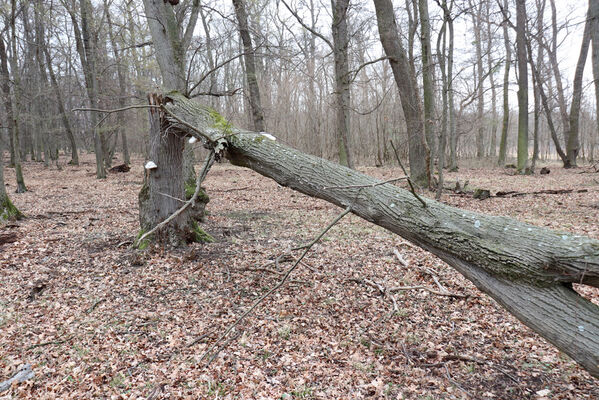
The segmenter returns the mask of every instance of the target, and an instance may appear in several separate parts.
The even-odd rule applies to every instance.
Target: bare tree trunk
[[[494,52],[494,40],[491,28],[492,23],[491,20],[491,13],[490,6],[491,2],[490,1],[486,3],[486,15],[487,53],[487,67],[489,71],[489,77],[491,89],[491,117],[490,140],[489,156],[493,158],[496,156],[497,146],[497,129],[498,125],[497,108],[497,91],[495,85],[495,67],[492,55]]]
[[[531,69],[535,77],[534,81],[537,85],[536,88],[539,93],[543,107],[545,111],[547,123],[550,131],[550,135],[554,143],[556,151],[564,164],[565,166],[568,162],[567,156],[562,149],[560,143],[555,126],[554,125],[551,110],[549,105],[549,101],[545,93],[541,76],[536,66],[532,56],[532,47],[529,41],[527,43],[527,47]],[[542,62],[542,60],[538,60],[537,62]]]
[[[519,109],[518,118],[518,133],[517,168],[519,173],[523,174],[527,173],[528,163],[528,78],[527,59],[526,36],[526,5],[525,0],[516,0],[516,10],[517,18],[516,31],[518,74],[518,105]]]
[[[149,160],[157,166],[147,169],[143,187],[139,194],[141,227],[143,232],[155,226],[178,209],[182,200],[186,198],[186,190],[189,185],[195,187],[195,174],[193,167],[193,151],[185,151],[185,139],[183,135],[168,134],[164,130],[163,111],[154,110],[150,115],[150,133]],[[159,0],[144,0],[144,6],[156,53],[156,57],[162,76],[164,85],[169,89],[187,95],[187,84],[185,78],[186,65],[185,52],[189,45],[199,12],[199,2],[195,0],[192,6],[192,14],[182,36],[172,4]],[[157,241],[174,245],[179,245],[186,242],[202,240],[201,230],[197,222],[203,215],[204,209],[203,205],[209,201],[206,195],[202,194],[201,205],[181,213],[174,224],[169,224],[154,236]],[[158,96],[150,96],[150,104],[162,105],[162,98]]]
[[[428,8],[428,0],[419,0],[419,4],[418,8],[420,17],[421,35],[422,63],[423,94],[424,114],[424,124],[425,136],[430,152],[430,159],[429,170],[434,172],[434,162],[436,155],[436,143],[435,120],[434,83],[433,76],[434,66],[431,48],[431,32]],[[442,163],[438,166],[442,169]]]
[[[534,113],[533,154],[531,162],[531,170],[534,171],[539,157],[539,136],[541,109],[541,102],[539,88],[539,83],[541,86],[544,82],[537,82],[535,75],[533,72]],[[544,28],[543,19],[546,4],[546,0],[536,0],[537,12],[537,35],[541,36]],[[538,75],[541,76],[543,75],[542,67],[544,58],[543,45],[539,42],[537,49],[537,61]]]
[[[403,111],[406,122],[409,141],[409,155],[410,173],[412,181],[427,188],[430,183],[429,152],[425,142],[422,110],[416,82],[410,70],[409,63],[398,32],[391,0],[374,0],[380,39],[391,66],[399,92]]]
[[[71,159],[68,164],[75,165],[79,165],[77,146],[72,128],[66,112],[62,95],[54,71],[50,54],[45,42],[44,31],[44,25],[43,20],[44,14],[42,14],[43,6],[42,1],[38,0],[34,8],[35,15],[36,35],[36,54],[41,74],[45,75],[46,66],[47,67],[50,83],[53,90],[56,104],[60,113],[64,129],[71,148]]]
[[[81,16],[81,29],[73,10],[67,9],[70,15],[74,31],[77,49],[84,73],[86,90],[91,108],[97,108],[98,104],[98,88],[97,73],[96,69],[97,65],[97,55],[96,51],[97,43],[97,38],[92,35],[91,17],[93,10],[90,0],[80,0]],[[106,178],[103,149],[105,147],[103,133],[97,129],[97,123],[98,121],[96,113],[90,113],[90,122],[94,144],[94,148],[96,163],[96,178],[101,179]]]
[[[3,142],[4,141],[0,140],[0,225],[8,220],[17,219],[22,216],[18,209],[13,205],[6,191],[3,172],[4,164],[4,153]],[[0,46],[3,46],[3,42],[0,38]]]
[[[258,83],[256,69],[255,52],[252,43],[248,22],[248,17],[244,0],[233,0],[241,39],[243,44],[244,52],[244,56],[245,74],[249,92],[248,97],[255,131],[266,131],[263,111]]]
[[[343,207],[349,207],[354,214],[396,233],[444,260],[524,323],[574,359],[595,377],[599,377],[599,307],[572,290],[572,282],[599,288],[599,241],[588,237],[566,234],[527,224],[505,217],[489,216],[448,206],[428,199],[416,198],[414,194],[390,184],[385,184],[358,172],[319,158],[298,152],[260,134],[239,130],[229,125],[225,130],[214,129],[223,118],[209,109],[178,95],[172,95],[166,107],[172,113],[165,117],[172,128],[169,132],[181,130],[216,144],[226,131],[228,135],[226,155],[233,164],[244,166],[275,180],[280,184],[314,197],[318,197]],[[179,119],[188,122],[194,129],[179,123]]]
[[[589,159],[592,163],[594,159],[594,153],[596,144],[599,137],[599,0],[589,0],[589,5],[592,42],[592,66],[595,90],[596,112],[596,132],[591,133],[589,154]]]
[[[436,194],[436,200],[440,199],[442,194],[444,181],[443,172],[445,157],[446,139],[448,135],[448,109],[449,81],[448,77],[450,76],[452,67],[447,68],[445,60],[447,55],[447,33],[448,25],[451,20],[451,11],[447,5],[447,0],[444,0],[440,5],[443,10],[443,23],[437,41],[437,51],[439,66],[441,72],[442,88],[442,109],[441,128],[439,148],[438,174],[439,178]],[[448,62],[451,66],[453,60],[448,58]],[[453,36],[453,31],[451,31],[449,36]],[[450,47],[454,44],[450,42]],[[451,54],[449,58],[453,58]]]
[[[581,49],[574,76],[572,100],[569,118],[569,130],[566,149],[569,164],[568,166],[573,168],[577,166],[577,157],[580,149],[579,132],[579,121],[582,92],[582,82],[588,51],[590,45],[591,35],[590,31],[591,27],[590,19],[587,18],[584,31]],[[587,15],[589,18],[590,11]]]
[[[123,70],[123,65],[124,60],[121,53],[119,53],[113,29],[111,17],[108,3],[104,0],[104,6],[107,20],[109,37],[116,65],[118,82],[119,82],[119,93],[118,102],[119,108],[124,108],[126,105],[126,99],[127,95],[126,92],[127,86],[125,80],[125,74]],[[130,165],[130,157],[129,153],[125,123],[125,115],[122,113],[118,113],[117,118],[117,135],[120,134],[122,140],[123,160],[125,164]]]
[[[562,81],[561,73],[559,67],[557,56],[558,32],[557,13],[555,4],[555,0],[550,0],[551,14],[552,42],[547,52],[551,67],[555,77],[555,85],[557,92],[557,99],[563,126],[562,127],[565,136],[569,131],[569,118]],[[566,136],[566,141],[568,140]]]
[[[474,10],[471,15],[473,26],[475,47],[476,51],[475,55],[476,59],[475,66],[476,70],[477,100],[477,124],[476,147],[476,158],[481,160],[484,156],[484,101],[484,83],[483,64],[482,41],[481,29],[482,21],[482,14],[483,2],[479,2],[476,6],[471,2],[469,3]]]
[[[453,18],[450,14],[448,22],[449,40],[448,46],[447,71],[448,87],[447,85],[448,97],[449,127],[450,149],[450,160],[448,168],[449,170],[454,172],[458,170],[457,157],[457,141],[458,141],[456,125],[456,113],[454,101],[454,95],[453,84],[454,78],[453,74],[454,54],[454,31]],[[451,0],[451,4],[453,8],[453,0]]]
[[[11,134],[14,156],[14,163],[17,187],[16,193],[22,193],[27,191],[22,170],[21,157],[21,151],[19,129],[19,118],[21,94],[20,72],[18,67],[17,54],[16,23],[16,0],[11,0],[11,16],[10,20],[11,32],[11,51],[10,62],[13,85],[13,89],[12,114],[6,114],[12,116],[12,130]],[[8,71],[6,71],[6,78],[9,79]]]
[[[331,0],[333,16],[332,26],[333,50],[335,73],[336,118],[337,142],[339,162],[343,165],[353,168],[353,162],[350,147],[350,82],[348,50],[349,50],[349,40],[347,22],[347,15],[349,7],[349,0]]]

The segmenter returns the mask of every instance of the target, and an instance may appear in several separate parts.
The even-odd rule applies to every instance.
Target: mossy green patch
[[[221,131],[226,135],[230,135],[232,132],[233,125],[228,121],[219,113],[215,109],[210,109],[209,112],[210,116],[212,119],[212,127]]]
[[[191,222],[191,226],[193,233],[194,237],[194,241],[200,243],[213,243],[215,240],[212,236],[203,230],[197,222],[193,221]]]
[[[137,249],[142,250],[144,250],[149,246],[150,242],[151,235],[140,242],[138,242],[141,237],[147,232],[145,229],[141,229],[138,234],[135,240],[136,245]]]
[[[188,181],[185,185],[185,199],[187,200],[191,199],[191,198],[195,192],[195,182],[192,183]],[[204,189],[200,188],[200,190],[196,199],[197,204],[198,203],[203,203],[207,204],[209,201],[209,197],[205,191]]]
[[[23,214],[14,206],[8,197],[5,197],[0,203],[0,222],[12,220],[17,220],[23,218]]]

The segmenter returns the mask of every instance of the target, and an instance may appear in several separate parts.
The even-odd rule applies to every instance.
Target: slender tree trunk
[[[516,0],[517,22],[516,31],[518,74],[518,105],[519,109],[518,118],[518,126],[517,167],[519,173],[523,174],[527,173],[528,163],[528,77],[527,60],[526,37],[526,5],[525,0]]]
[[[589,0],[589,5],[592,42],[592,66],[595,90],[596,112],[595,114],[596,118],[596,132],[591,133],[589,155],[589,160],[594,162],[594,155],[596,143],[599,138],[599,0]]]
[[[409,159],[411,180],[421,186],[428,187],[430,183],[429,154],[424,135],[423,116],[420,99],[416,83],[410,70],[410,66],[398,32],[391,0],[374,0],[380,39],[391,66],[399,92],[403,111],[407,127],[409,150]]]
[[[447,5],[447,1],[443,0],[441,4],[443,11],[443,22],[437,41],[437,51],[442,83],[442,110],[441,127],[439,148],[438,173],[439,180],[436,195],[436,199],[439,200],[442,194],[444,181],[443,171],[445,160],[445,155],[446,141],[448,130],[448,73],[446,69],[447,37],[447,27],[448,23],[451,19],[450,11]]]
[[[256,69],[255,52],[253,47],[249,29],[247,12],[244,0],[233,0],[240,34],[244,50],[244,54],[245,74],[249,92],[248,96],[252,117],[254,129],[257,131],[266,131],[263,109],[261,101],[260,91],[258,83]]]
[[[509,75],[511,64],[511,46],[510,42],[507,21],[502,24],[504,43],[505,53],[506,53],[504,70],[503,85],[503,115],[501,135],[498,160],[498,166],[503,167],[505,164],[507,148],[507,139],[509,127]],[[507,13],[508,8],[508,0],[504,0],[503,7]]]
[[[534,111],[534,125],[533,154],[531,162],[531,170],[534,171],[537,162],[539,158],[539,134],[541,110],[541,102],[539,88],[539,84],[543,85],[543,82],[537,82],[534,72],[533,74]],[[537,12],[537,35],[542,36],[544,25],[544,15],[546,0],[536,0]],[[542,43],[539,43],[537,49],[537,68],[541,68],[543,64],[544,54],[543,50],[544,50]],[[539,76],[543,77],[543,69],[537,71]]]
[[[349,46],[349,40],[347,22],[347,15],[349,7],[349,0],[331,0],[333,15],[332,29],[335,76],[336,116],[337,145],[339,158],[339,162],[343,165],[353,168],[353,162],[350,147],[350,87],[349,60],[348,56]]]
[[[27,191],[22,170],[20,138],[19,132],[20,128],[19,114],[21,105],[21,88],[20,75],[17,58],[16,16],[16,0],[11,0],[11,16],[10,20],[11,30],[11,54],[10,58],[11,72],[13,84],[12,119],[12,142],[14,154],[14,163],[17,187],[16,193],[22,193]],[[8,70],[5,75],[8,79]]]
[[[434,83],[433,76],[434,66],[431,48],[431,32],[428,8],[428,0],[419,0],[419,4],[418,8],[420,17],[421,35],[422,63],[423,94],[424,114],[424,122],[425,136],[430,152],[430,163],[429,167],[430,171],[434,171],[434,162],[436,155],[435,109],[434,94]],[[442,168],[442,164],[438,165]]]
[[[17,219],[22,216],[18,209],[13,205],[6,191],[3,172],[4,164],[4,151],[3,142],[4,141],[0,140],[0,225],[8,220]],[[0,46],[4,46],[2,38],[0,40]]]
[[[534,82],[538,85],[536,87],[539,93],[543,107],[545,111],[547,123],[549,128],[551,137],[553,141],[558,154],[565,166],[568,162],[567,156],[562,149],[560,143],[555,126],[554,125],[550,106],[549,105],[549,101],[545,93],[542,83],[542,79],[536,66],[532,56],[532,47],[528,41],[527,43],[527,47],[531,69],[535,78]],[[542,60],[538,61],[542,63]]]
[[[580,149],[579,130],[579,120],[582,95],[582,83],[585,66],[591,39],[591,35],[590,31],[591,27],[590,18],[587,18],[584,31],[582,44],[575,72],[573,84],[573,92],[569,118],[569,130],[566,150],[569,163],[569,167],[573,168],[577,166],[577,157]],[[588,12],[586,17],[590,17],[590,12]]]
[[[495,67],[492,55],[494,52],[494,40],[491,28],[492,23],[491,18],[490,2],[486,2],[486,17],[487,21],[486,23],[487,45],[487,67],[489,71],[489,77],[491,89],[491,117],[490,140],[489,156],[493,158],[496,156],[497,148],[497,130],[498,126],[497,105],[497,91],[495,85]]]
[[[472,18],[476,56],[475,66],[476,70],[477,100],[477,124],[476,147],[476,158],[481,159],[485,156],[484,135],[484,83],[483,64],[482,41],[481,27],[482,23],[482,14],[483,2],[479,2],[476,6],[471,2],[471,7],[476,11],[471,14]]]
[[[118,82],[119,82],[119,94],[118,103],[120,109],[126,107],[127,87],[125,80],[125,75],[123,68],[124,59],[118,50],[112,24],[111,16],[108,4],[105,0],[104,5],[107,20],[109,37],[116,65]],[[117,114],[117,136],[120,132],[120,136],[122,140],[123,160],[125,164],[130,165],[130,158],[127,140],[126,129],[125,116],[122,112]]]
[[[44,16],[42,12],[43,8],[43,1],[37,0],[34,9],[35,14],[36,36],[36,56],[40,72],[45,82],[48,78],[46,76],[46,66],[47,68],[50,82],[55,98],[54,102],[58,107],[65,132],[71,148],[71,159],[68,164],[79,165],[77,147],[72,128],[65,110],[63,98],[54,71],[50,54],[45,42],[44,31],[45,33],[43,20]]]
[[[76,43],[84,74],[86,90],[91,108],[97,108],[98,104],[98,88],[97,73],[96,69],[97,55],[96,49],[97,45],[97,38],[92,35],[91,17],[93,10],[90,0],[80,0],[81,22],[81,29],[73,10],[68,9],[72,20]],[[103,152],[104,144],[104,135],[97,127],[98,119],[96,113],[91,113],[89,117],[92,133],[96,163],[96,178],[101,179],[106,178],[105,159]]]
[[[449,170],[454,172],[458,170],[457,157],[457,141],[458,141],[456,125],[456,113],[454,101],[453,81],[454,81],[453,73],[454,55],[454,31],[453,18],[450,14],[447,24],[448,26],[449,36],[447,64],[447,77],[448,83],[447,87],[448,101],[449,123],[450,153],[450,160],[448,168]],[[453,0],[450,1],[453,7]]]

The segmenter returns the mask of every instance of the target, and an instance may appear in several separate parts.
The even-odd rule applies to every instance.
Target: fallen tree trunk
[[[180,95],[172,93],[166,97],[168,103],[163,109],[170,130],[199,137],[218,150],[224,148],[223,153],[233,164],[246,167],[275,180],[280,184],[343,207],[350,207],[353,213],[395,233],[439,257],[457,270],[524,323],[583,366],[593,377],[599,377],[599,307],[581,296],[571,288],[573,282],[599,287],[599,241],[583,236],[554,231],[520,222],[507,217],[489,216],[444,205],[424,198],[425,205],[410,192],[390,184],[383,184],[373,178],[323,159],[308,155],[277,143],[269,134],[245,131],[235,128],[213,110],[202,106]]]

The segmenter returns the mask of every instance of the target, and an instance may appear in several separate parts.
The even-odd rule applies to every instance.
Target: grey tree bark
[[[17,219],[22,216],[18,209],[13,205],[7,192],[4,180],[3,170],[4,166],[4,153],[3,142],[4,141],[0,140],[0,224],[13,219]],[[2,41],[0,39],[0,44]]]
[[[212,110],[177,94],[165,97],[168,113],[165,118],[170,133],[191,135],[226,148],[225,155],[233,164],[244,166],[275,180],[280,184],[343,207],[350,207],[353,213],[393,232],[441,258],[490,296],[521,321],[571,357],[595,377],[599,377],[599,307],[578,294],[572,287],[573,282],[599,288],[599,241],[581,235],[554,231],[520,222],[507,217],[489,216],[448,206],[428,199],[418,199],[410,192],[320,158],[301,153],[260,134],[237,129],[228,123],[222,129],[224,119]]]
[[[484,133],[484,108],[485,104],[484,93],[484,83],[486,74],[483,73],[482,27],[483,19],[482,11],[484,3],[479,1],[475,6],[471,0],[470,5],[473,10],[471,13],[473,28],[475,47],[475,58],[477,94],[477,124],[476,147],[476,159],[481,159],[485,156]]]
[[[411,72],[409,63],[399,35],[391,0],[374,0],[380,39],[392,69],[401,100],[402,107],[407,127],[409,150],[409,160],[411,180],[421,186],[428,187],[430,182],[429,151],[425,141],[422,106],[415,78]]]
[[[255,53],[250,33],[248,22],[248,17],[245,2],[244,0],[233,0],[236,16],[238,23],[238,27],[244,50],[244,56],[245,74],[249,92],[248,97],[255,131],[266,131],[263,109],[257,77],[256,68]]]
[[[98,104],[97,54],[97,40],[92,23],[93,6],[89,0],[80,0],[80,10],[81,28],[73,9],[66,8],[70,15],[73,27],[77,50],[81,63],[84,75],[87,95],[91,108],[97,108]],[[96,178],[101,179],[106,178],[105,159],[103,151],[105,147],[103,133],[97,129],[97,125],[98,119],[96,113],[90,113],[90,122],[94,144],[94,148],[96,163]]]
[[[51,86],[54,94],[55,102],[58,107],[65,132],[71,148],[71,159],[68,164],[75,165],[79,165],[78,152],[74,134],[67,114],[65,108],[63,97],[57,80],[49,50],[45,42],[45,30],[43,10],[43,6],[42,1],[37,0],[34,8],[36,31],[36,55],[41,73],[44,74],[47,67]]]
[[[497,96],[495,82],[495,67],[492,55],[494,54],[494,39],[492,29],[491,11],[490,6],[491,2],[486,2],[486,18],[487,52],[487,67],[489,71],[489,80],[491,88],[491,118],[489,152],[489,156],[494,158],[496,156],[497,148],[497,129],[498,125],[497,108]]]
[[[505,165],[507,146],[507,137],[509,126],[509,73],[511,65],[511,46],[509,38],[508,22],[504,21],[502,25],[504,45],[506,55],[504,68],[503,87],[502,89],[503,93],[503,114],[501,135],[498,159],[498,166],[502,167]],[[503,8],[507,13],[508,7],[508,0],[504,0],[503,4]]]
[[[431,47],[431,31],[429,14],[428,9],[428,0],[419,0],[418,8],[419,12],[421,32],[422,73],[423,89],[424,123],[425,137],[430,151],[429,164],[429,170],[434,172],[434,161],[437,155],[436,151],[437,145],[435,128],[436,124],[434,92],[435,93],[433,76],[434,68],[434,64]],[[442,165],[440,162],[440,169]]]
[[[113,27],[110,10],[107,1],[104,0],[104,7],[107,20],[108,30],[109,37],[116,65],[119,86],[118,103],[120,109],[126,107],[127,87],[123,63],[124,63],[124,59],[118,49],[117,42],[113,31]],[[130,156],[128,146],[125,124],[125,115],[122,113],[118,113],[117,118],[117,135],[120,133],[123,155],[123,162],[128,165],[130,164]]]
[[[526,37],[526,0],[516,0],[516,14],[517,18],[516,29],[517,58],[518,70],[518,135],[517,158],[517,169],[520,174],[527,174],[528,162],[528,79]]]
[[[12,118],[11,140],[14,156],[14,165],[16,177],[17,193],[22,193],[27,191],[22,170],[21,157],[20,134],[20,125],[19,114],[21,107],[21,93],[20,70],[18,65],[17,54],[16,14],[17,9],[16,0],[11,0],[11,18],[10,16],[11,38],[10,42],[11,48],[11,52],[9,60],[10,64],[10,76],[5,64],[3,67],[6,80],[12,78],[13,85],[12,96],[12,108],[11,113],[6,112],[8,116]],[[6,50],[4,49],[4,59],[6,56]]]
[[[580,148],[579,131],[579,120],[582,95],[582,83],[585,66],[591,39],[591,25],[589,16],[590,10],[588,11],[585,26],[581,48],[575,71],[573,86],[573,91],[569,117],[569,131],[567,137],[566,149],[568,162],[567,167],[573,168],[577,166],[577,159]]]
[[[139,194],[140,214],[140,221],[142,232],[148,231],[173,213],[179,208],[186,196],[186,186],[195,185],[195,174],[192,161],[188,158],[193,154],[190,150],[184,154],[185,142],[183,135],[167,134],[164,130],[163,112],[154,108],[150,114],[150,143],[148,157],[157,167],[147,169],[143,187]],[[187,94],[187,83],[185,78],[186,64],[185,54],[191,40],[199,11],[199,0],[193,0],[191,14],[185,30],[181,29],[172,5],[162,0],[144,0],[144,6],[155,49],[155,54],[163,79],[163,84],[166,88]],[[191,241],[201,241],[201,231],[196,221],[202,218],[208,198],[203,193],[197,206],[180,214],[174,223],[168,225],[153,236],[155,240],[175,246]],[[150,105],[162,106],[162,98],[158,96],[149,97]]]
[[[595,90],[595,96],[597,115],[599,115],[599,0],[589,0],[589,4],[592,44],[592,66]],[[599,137],[599,124],[597,124],[597,130],[594,135],[592,135],[590,142],[589,159],[594,161],[594,156],[595,146]]]
[[[349,62],[349,41],[347,19],[347,15],[349,8],[349,0],[331,0],[333,19],[332,23],[333,53],[334,58],[336,91],[335,93],[336,101],[336,125],[338,146],[339,162],[343,165],[353,168],[353,162],[350,149],[350,85]]]

